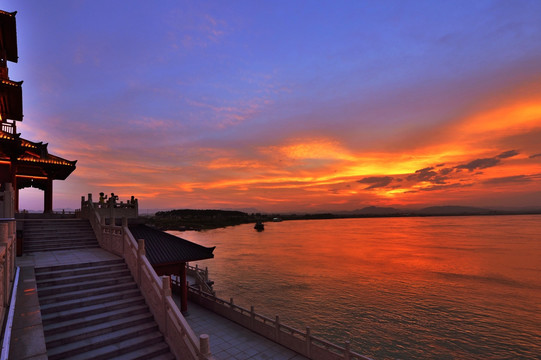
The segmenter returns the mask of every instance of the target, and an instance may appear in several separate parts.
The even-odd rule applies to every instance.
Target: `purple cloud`
[[[456,169],[466,169],[470,171],[470,172],[475,170],[478,169],[483,169],[495,166],[499,164],[501,160],[496,157],[492,158],[487,158],[477,159],[470,162],[466,164],[456,166]]]
[[[526,175],[517,175],[515,176],[511,176],[494,178],[484,181],[485,184],[497,184],[514,183],[512,184],[520,183],[531,182],[532,178],[530,176]]]
[[[366,187],[365,190],[373,189],[387,186],[388,185],[393,181],[393,178],[388,176],[384,176],[380,177],[375,176],[373,177],[367,177],[357,181],[358,182],[362,184],[370,184],[370,186]]]
[[[497,158],[502,159],[511,157],[515,156],[519,154],[520,153],[515,150],[512,150],[504,152],[497,156]]]
[[[447,174],[442,174],[440,169],[440,173],[434,171],[434,167],[428,167],[416,171],[415,173],[408,176],[406,180],[415,181],[425,181],[434,183],[439,184],[445,184],[446,177],[442,176]],[[446,169],[441,169],[444,170]]]

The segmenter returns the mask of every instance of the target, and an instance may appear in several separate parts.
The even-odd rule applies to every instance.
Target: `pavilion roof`
[[[0,82],[0,115],[2,116],[3,120],[10,119],[18,121],[23,121],[22,90],[22,81],[18,82],[7,79],[2,79]]]
[[[216,247],[205,247],[165,232],[157,230],[145,225],[139,224],[129,225],[129,229],[135,239],[145,239],[145,245],[146,255],[152,265],[160,265],[187,262],[214,258],[213,252]]]
[[[2,37],[2,42],[6,51],[6,57],[8,61],[17,62],[18,60],[17,42],[16,29],[16,22],[15,18],[16,12],[12,12],[12,13],[0,10],[0,34]]]
[[[56,180],[65,180],[75,169],[77,161],[70,161],[55,155],[49,153],[47,149],[48,144],[38,143],[21,138],[18,134],[11,134],[0,130],[0,161],[5,162],[11,162],[14,158],[17,164],[17,176],[36,177],[44,177],[51,176]]]

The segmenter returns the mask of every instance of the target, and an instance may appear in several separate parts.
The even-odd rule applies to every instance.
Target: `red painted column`
[[[46,182],[46,188],[44,192],[44,213],[52,213],[53,211],[53,182],[52,178],[48,178]]]
[[[187,311],[187,302],[188,300],[187,295],[188,293],[187,288],[186,269],[186,265],[185,263],[181,263],[179,275],[180,283],[180,301],[181,307],[180,309],[182,313],[186,313]]]

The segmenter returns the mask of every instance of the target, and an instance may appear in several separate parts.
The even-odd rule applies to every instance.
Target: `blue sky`
[[[81,195],[103,191],[141,198],[143,208],[257,208],[265,211],[350,209],[371,205],[416,206],[447,203],[494,206],[524,206],[541,201],[540,189],[533,184],[540,179],[540,148],[535,142],[541,132],[539,104],[541,61],[541,1],[224,1],[206,2],[162,1],[158,2],[44,1],[4,1],[3,10],[17,12],[19,63],[9,65],[12,80],[23,80],[24,120],[18,130],[29,140],[48,142],[51,152],[71,160],[79,160],[77,170],[64,182],[55,182],[55,208],[76,207]],[[430,182],[407,183],[399,180],[420,170],[445,163],[456,169],[475,160],[492,158],[514,149],[518,154],[488,169],[447,179],[443,189]],[[39,208],[42,195],[36,191],[22,192],[21,208]],[[365,179],[381,176],[396,179],[386,186],[367,188]],[[519,184],[510,180],[495,192],[488,179],[529,179]],[[507,116],[507,123],[500,124],[495,117]],[[490,125],[481,135],[479,122]]]

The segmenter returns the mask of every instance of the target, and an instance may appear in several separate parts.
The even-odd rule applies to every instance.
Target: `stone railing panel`
[[[10,218],[5,219],[3,217],[0,221],[0,324],[3,324],[4,319],[11,297],[12,288],[15,272],[16,238],[16,223],[14,219]]]
[[[124,257],[125,261],[129,268],[133,278],[139,281],[138,261],[137,244],[133,238],[130,232],[125,233],[125,239]]]
[[[167,319],[167,337],[166,339],[168,343],[177,343],[174,353],[177,358],[182,358],[184,354],[190,353],[195,358],[197,358],[197,349],[200,347],[192,341],[197,338],[195,334],[190,327],[180,312],[177,305],[176,305],[171,297],[167,297],[166,302],[166,310],[168,314]],[[184,341],[177,341],[181,339]]]
[[[146,302],[159,326],[160,331],[164,332],[165,326],[163,322],[163,316],[165,309],[162,308],[162,303],[163,301],[160,296],[161,295],[161,291],[158,277],[152,269],[146,266],[148,262],[145,257],[143,260],[143,266],[140,268],[141,272],[141,279],[140,288],[142,293],[145,298]]]
[[[81,208],[80,213],[82,217],[87,217],[89,212],[96,212],[101,217],[112,219],[131,218],[138,218],[138,199],[133,198],[125,202],[119,202],[103,201],[93,202],[92,198],[92,194],[88,194],[88,200],[83,195],[81,198]]]
[[[0,313],[0,320],[3,322],[6,311],[5,303],[9,297],[9,282],[6,282],[6,269],[5,265],[6,251],[6,246],[2,244],[0,246],[0,306],[1,304]]]
[[[272,319],[256,313],[253,307],[249,310],[241,307],[234,304],[233,299],[228,302],[213,295],[190,287],[188,293],[190,300],[250,330],[313,360],[372,360],[367,357],[354,352],[350,351],[349,346],[343,347],[337,345],[315,337],[311,336],[309,328],[304,332],[285,325],[280,323],[279,317]]]

